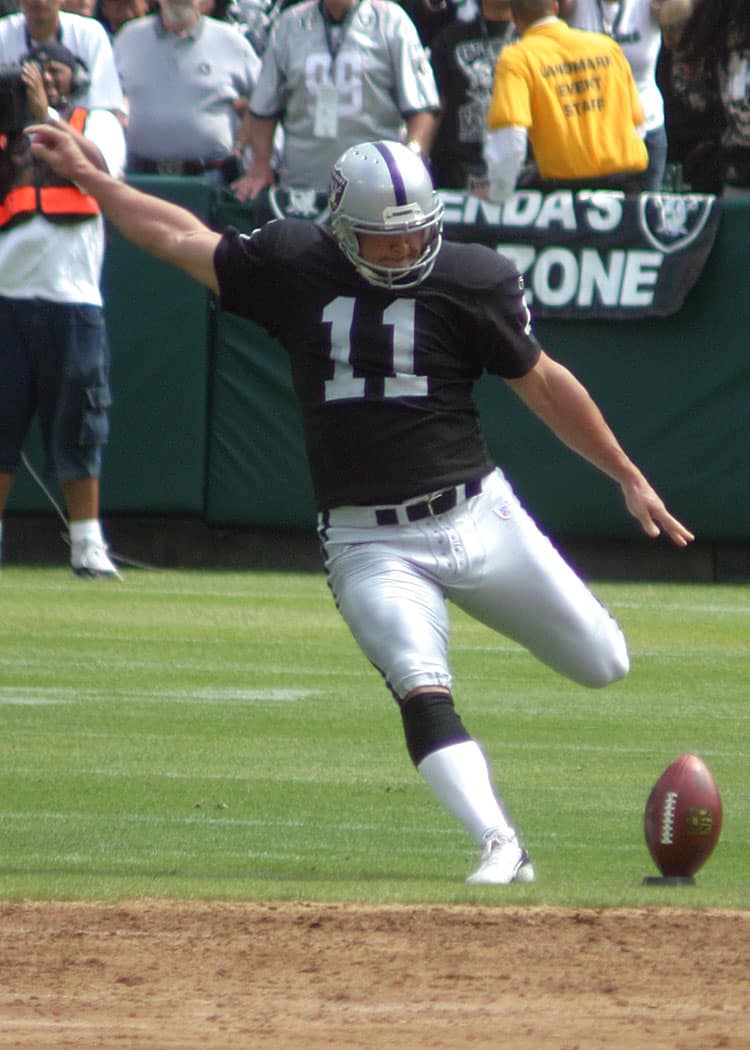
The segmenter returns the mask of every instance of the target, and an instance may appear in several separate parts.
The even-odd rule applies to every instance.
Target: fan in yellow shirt
[[[492,97],[488,113],[488,133],[484,148],[492,199],[503,200],[512,194],[530,142],[539,178],[535,183],[547,189],[556,186],[609,186],[634,192],[642,188],[648,156],[642,137],[643,112],[631,69],[619,45],[605,34],[572,29],[557,17],[557,0],[512,0],[512,15],[522,38],[502,51],[496,65]]]

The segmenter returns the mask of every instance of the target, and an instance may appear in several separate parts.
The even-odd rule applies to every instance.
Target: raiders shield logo
[[[343,196],[348,184],[348,181],[338,166],[335,166],[332,172],[329,193],[329,202],[330,210],[335,213],[339,209]]]
[[[698,194],[643,193],[639,196],[639,226],[644,237],[654,248],[665,254],[681,251],[699,238],[717,206],[717,198],[711,195]]]
[[[307,219],[320,223],[324,223],[328,220],[330,213],[327,194],[313,189],[285,188],[272,187],[268,192],[268,201],[273,217],[278,219],[290,217]]]

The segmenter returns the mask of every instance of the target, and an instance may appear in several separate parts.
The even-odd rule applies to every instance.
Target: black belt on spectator
[[[227,157],[217,160],[208,161],[198,160],[156,160],[128,153],[127,164],[128,173],[137,174],[184,175],[201,175],[211,171],[220,170],[227,162]]]

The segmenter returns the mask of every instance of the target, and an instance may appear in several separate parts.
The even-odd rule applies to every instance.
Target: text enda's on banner
[[[678,311],[700,274],[713,245],[720,218],[720,203],[715,196],[698,194],[646,193],[630,198],[619,192],[599,190],[560,190],[549,193],[529,189],[517,191],[505,204],[494,204],[459,191],[440,190],[445,207],[445,236],[450,240],[480,242],[512,258],[524,278],[529,302],[537,318],[581,319],[585,317],[619,319],[667,316]]]

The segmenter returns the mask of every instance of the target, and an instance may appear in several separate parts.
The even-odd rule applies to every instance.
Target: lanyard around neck
[[[359,5],[357,0],[352,5],[340,23],[334,23],[323,1],[319,0],[318,6],[323,24],[327,47],[331,58],[331,71],[332,71],[357,8]],[[340,31],[334,39],[333,29],[334,25],[340,26]]]

